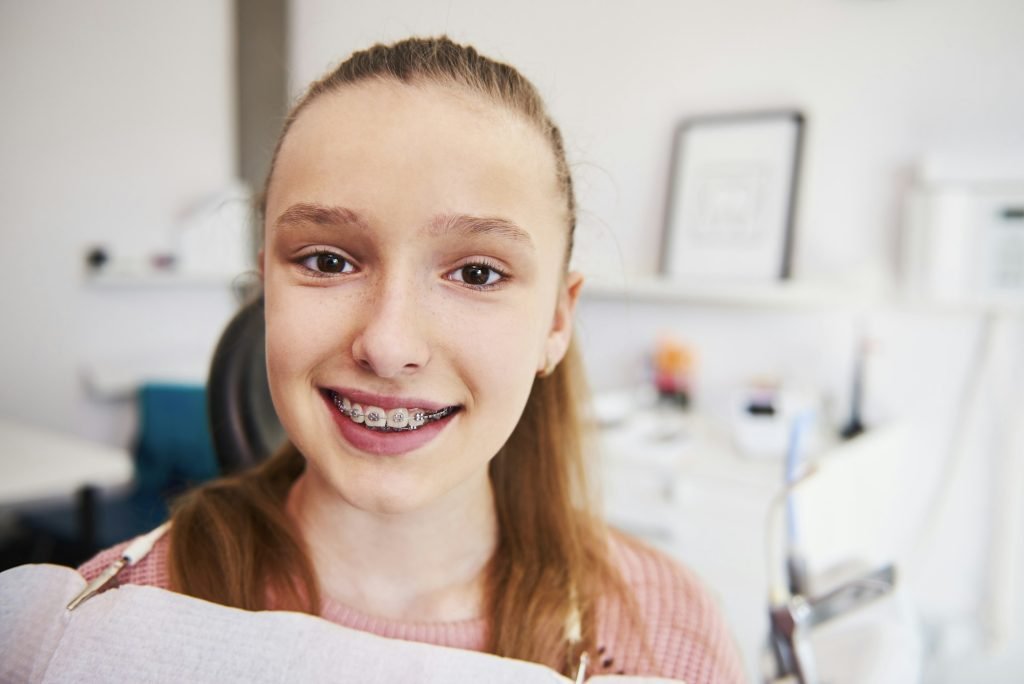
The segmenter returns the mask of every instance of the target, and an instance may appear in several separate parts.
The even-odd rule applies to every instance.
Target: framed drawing
[[[676,130],[672,161],[661,269],[671,279],[705,278],[734,281],[776,281],[790,277],[794,226],[794,214],[805,117],[798,111],[773,111],[758,113],[700,117],[684,121]]]

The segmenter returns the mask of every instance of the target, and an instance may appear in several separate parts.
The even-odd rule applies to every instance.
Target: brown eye
[[[489,279],[492,271],[485,266],[477,265],[469,265],[462,268],[461,272],[462,280],[468,284],[480,286],[488,284]]]
[[[343,271],[345,262],[342,258],[335,254],[328,253],[326,254],[321,254],[317,256],[317,267],[319,271],[330,273],[338,273]]]
[[[509,276],[495,267],[490,266],[485,262],[479,262],[466,264],[448,273],[446,278],[474,289],[487,290],[499,286],[503,281],[507,280]]]
[[[352,270],[352,264],[344,257],[336,253],[330,252],[319,252],[302,259],[302,264],[307,268],[321,274],[340,274],[348,272]]]
[[[472,263],[461,267],[450,273],[448,277],[454,281],[463,283],[468,286],[479,289],[490,289],[506,278],[505,274],[483,263]]]

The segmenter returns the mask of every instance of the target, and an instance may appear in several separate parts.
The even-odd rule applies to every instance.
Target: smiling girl
[[[580,420],[580,374],[572,340],[572,321],[583,278],[568,269],[576,220],[573,188],[561,137],[534,88],[514,69],[443,38],[407,40],[358,52],[309,89],[287,118],[261,201],[264,234],[259,263],[264,285],[267,364],[272,400],[290,441],[254,471],[195,490],[175,507],[171,532],[146,559],[124,572],[120,581],[156,585],[208,600],[251,610],[297,610],[380,635],[476,650],[542,663],[571,674],[585,651],[598,672],[644,673],[699,682],[739,682],[742,668],[716,607],[689,570],[604,526],[592,512],[586,485]],[[88,579],[97,574],[120,550],[106,551],[81,569]]]

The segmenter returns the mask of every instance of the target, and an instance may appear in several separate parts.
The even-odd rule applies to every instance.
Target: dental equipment
[[[806,596],[807,588],[803,578],[794,575],[800,570],[789,556],[785,565],[778,556],[780,551],[778,540],[781,512],[796,490],[808,482],[819,470],[820,466],[812,464],[794,470],[787,478],[788,482],[773,498],[769,506],[766,535],[769,589],[769,646],[774,671],[766,674],[768,682],[796,682],[800,684],[818,684],[819,680],[810,635],[811,630],[817,626],[849,613],[892,592],[895,586],[895,570],[891,564],[855,578],[821,596],[815,597]]]
[[[110,565],[91,581],[83,589],[67,606],[67,611],[73,611],[82,603],[98,593],[114,580],[125,567],[133,566],[147,555],[159,540],[171,528],[171,523],[168,521],[150,532],[137,538],[126,547],[119,558]]]

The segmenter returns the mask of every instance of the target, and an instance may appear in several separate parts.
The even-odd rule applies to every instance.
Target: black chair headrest
[[[265,459],[282,444],[286,436],[272,404],[266,370],[264,309],[263,298],[259,297],[242,308],[231,321],[220,338],[213,356],[207,387],[208,411],[211,431],[221,474],[230,474],[249,468]]]

